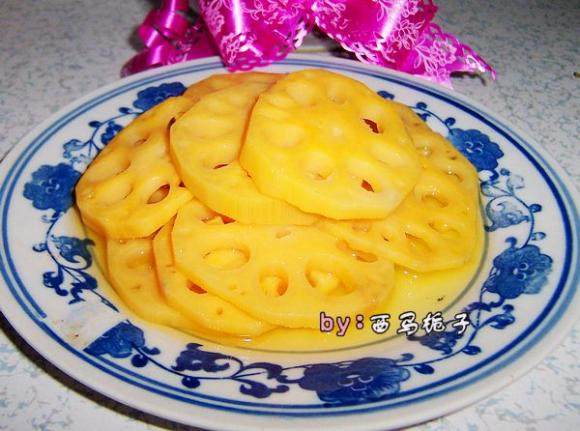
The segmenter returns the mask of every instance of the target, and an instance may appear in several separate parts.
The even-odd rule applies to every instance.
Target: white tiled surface
[[[580,70],[580,5],[579,1],[495,0],[483,2],[475,0],[439,0],[438,22],[468,42],[496,67],[500,78],[497,82],[484,84],[480,79],[464,77],[453,80],[456,90],[482,103],[530,133],[554,155],[578,184],[580,176],[580,90],[580,79],[574,78],[573,73]],[[134,53],[132,31],[154,2],[139,0],[124,1],[4,0],[0,5],[0,158],[29,130],[50,114],[79,97],[118,78],[121,64]],[[75,382],[55,369],[31,350],[0,316],[0,399],[0,430],[101,430],[188,429],[147,415],[104,398]],[[553,352],[523,378],[489,398],[456,413],[416,427],[416,430],[580,430],[580,323]]]

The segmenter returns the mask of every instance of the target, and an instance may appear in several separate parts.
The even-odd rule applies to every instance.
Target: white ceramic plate
[[[0,166],[0,295],[2,311],[19,333],[42,355],[66,373],[103,394],[147,412],[186,424],[219,429],[383,429],[405,426],[442,415],[480,399],[524,373],[552,349],[578,316],[578,234],[577,193],[562,171],[538,144],[481,106],[447,90],[404,75],[348,61],[308,56],[293,56],[268,69],[283,72],[316,67],[339,71],[365,82],[381,94],[412,106],[436,130],[451,139],[479,170],[488,244],[480,270],[459,301],[446,314],[467,309],[472,323],[462,337],[453,329],[409,340],[398,338],[357,348],[321,353],[269,353],[222,347],[158,328],[118,311],[91,256],[72,201],[71,189],[86,165],[112,136],[137,114],[210,74],[224,71],[215,58],[155,70],[120,81],[95,92],[59,112],[25,137]]]

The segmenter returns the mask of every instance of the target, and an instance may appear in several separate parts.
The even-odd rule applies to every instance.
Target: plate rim
[[[544,159],[546,169],[551,171],[552,180],[556,183],[558,191],[567,192],[570,196],[572,206],[564,209],[576,214],[576,218],[571,218],[571,228],[578,227],[577,207],[573,204],[578,201],[577,191],[567,174],[546,150],[533,139],[495,113],[466,97],[415,77],[375,66],[370,66],[346,60],[314,55],[295,54],[279,64],[292,64],[292,60],[308,59],[329,65],[340,64],[351,66],[353,72],[362,69],[372,70],[381,76],[391,76],[403,81],[410,81],[413,85],[426,88],[435,93],[457,101],[491,118],[493,123],[501,126],[516,135],[524,142],[529,143],[528,148],[534,157]],[[569,312],[552,323],[556,316],[552,316],[548,322],[541,322],[538,326],[546,326],[544,334],[534,343],[533,339],[528,341],[529,346],[525,345],[529,364],[508,375],[508,379],[500,384],[490,385],[493,381],[498,381],[503,372],[509,369],[509,365],[491,373],[496,377],[490,379],[488,374],[472,376],[484,380],[489,388],[481,391],[485,395],[478,395],[467,401],[464,396],[457,398],[458,402],[447,404],[444,409],[438,408],[435,414],[427,414],[412,421],[414,423],[447,413],[472,403],[494,392],[524,374],[543,358],[545,354],[559,343],[560,339],[566,335],[578,316]],[[67,114],[99,96],[134,82],[145,84],[148,78],[161,79],[170,71],[183,69],[193,65],[214,65],[218,57],[207,58],[152,70],[119,80],[104,86],[72,102],[51,116],[24,136],[9,152],[0,165],[0,177],[3,181],[1,189],[3,190],[6,183],[6,174],[32,142],[41,135],[43,131]],[[46,335],[41,331],[39,340],[30,340],[36,337],[23,330],[26,325],[31,323],[29,319],[20,320],[16,317],[25,317],[26,313],[22,309],[17,310],[22,316],[2,302],[0,308],[7,319],[25,341],[48,361],[81,383],[90,387],[99,392],[124,404],[128,404],[140,410],[144,410],[143,401],[131,403],[125,398],[119,399],[100,386],[109,386],[109,383],[91,385],[86,378],[77,376],[69,369],[61,367],[47,351],[49,349],[39,347]],[[200,421],[191,421],[172,418],[165,413],[158,413],[162,409],[152,408],[153,414],[186,423],[201,425]],[[575,286],[567,293],[573,296],[567,306],[569,310],[573,303],[580,302]],[[335,412],[331,419],[344,419],[352,416],[352,412]],[[384,414],[393,410],[383,405],[371,414]],[[578,246],[571,248],[572,266],[575,262],[574,255],[578,253]],[[0,297],[8,296],[14,301],[8,289],[1,289]],[[560,333],[548,339],[548,333],[553,333],[556,328],[561,329]],[[454,394],[463,391],[466,387],[448,391]],[[431,395],[437,398],[449,396],[449,393]],[[68,352],[74,361],[79,361],[72,352]],[[116,379],[119,377],[107,376],[107,380]],[[533,350],[535,354],[533,360],[529,360]],[[90,368],[94,372],[101,372],[95,370],[91,364]],[[211,422],[201,426],[213,426]],[[223,414],[212,405],[212,409]],[[472,384],[465,382],[468,389]],[[402,420],[403,425],[411,422]],[[392,426],[402,426],[395,422]],[[41,329],[34,325],[35,331]],[[207,408],[203,412],[207,416]],[[571,281],[569,277],[566,286]],[[252,415],[256,412],[246,412]],[[240,429],[237,423],[235,429]],[[353,429],[359,429],[356,425]],[[575,233],[571,232],[572,238]]]

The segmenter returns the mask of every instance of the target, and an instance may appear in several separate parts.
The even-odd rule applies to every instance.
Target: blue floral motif
[[[186,350],[182,351],[176,361],[176,365],[171,368],[177,371],[182,371],[186,370],[195,371],[202,370],[208,372],[217,372],[225,370],[229,368],[230,364],[222,361],[228,358],[225,355],[218,353],[204,351],[200,349],[201,345],[196,343],[190,343],[186,346]],[[216,363],[221,360],[223,363]]]
[[[508,196],[499,197],[489,202],[485,209],[486,214],[492,223],[490,226],[486,226],[487,231],[493,231],[500,228],[504,228],[524,222],[528,222],[531,220],[528,207],[521,202],[515,199],[511,196],[507,195]]]
[[[43,165],[33,173],[31,181],[25,184],[23,196],[32,201],[33,206],[37,209],[44,210],[52,209],[57,214],[63,213],[71,207],[73,203],[73,188],[81,174],[69,165],[64,163],[61,163],[55,166]]]
[[[107,126],[104,132],[101,136],[101,143],[104,145],[108,144],[117,133],[121,130],[122,130],[122,126],[121,126],[113,121],[109,121],[108,123],[107,121]]]
[[[395,96],[391,93],[387,91],[383,90],[377,92],[378,95],[385,99],[392,100],[393,100]]]
[[[394,395],[400,391],[400,383],[409,379],[410,373],[408,369],[400,365],[394,359],[378,358],[363,358],[355,361],[330,364],[317,364],[305,367],[304,376],[297,382],[302,389],[315,391],[320,399],[326,403],[333,404],[347,405],[378,400]]]
[[[478,171],[488,170],[493,172],[498,166],[498,161],[504,154],[496,143],[491,141],[487,135],[477,130],[472,129],[468,130],[463,130],[459,128],[450,129],[447,137],[458,150],[475,166]]]
[[[115,306],[97,292],[97,280],[86,271],[92,264],[92,258],[88,246],[93,244],[91,240],[65,236],[56,236],[49,233],[59,219],[57,218],[51,221],[51,226],[47,235],[47,241],[36,245],[32,248],[37,252],[47,252],[52,259],[56,264],[56,271],[47,271],[43,273],[43,285],[48,288],[52,289],[60,296],[66,297],[70,295],[71,297],[69,304],[72,304],[83,301],[82,294],[85,291],[91,291],[99,297],[101,301],[113,309],[117,310]]]
[[[514,299],[523,294],[534,294],[539,292],[541,288],[547,281],[547,276],[551,272],[552,264],[552,259],[549,255],[542,254],[536,245],[528,244],[520,248],[515,247],[515,240],[513,240],[511,246],[494,259],[493,264],[493,269],[489,277],[484,284],[484,289],[490,292],[499,294],[501,298],[508,299]]]
[[[60,255],[69,262],[74,263],[79,263],[78,258],[80,257],[85,263],[88,268],[91,264],[92,258],[88,246],[94,244],[90,239],[82,239],[66,236],[53,236],[52,241],[58,250]]]
[[[122,322],[107,331],[97,339],[90,344],[84,351],[88,353],[97,356],[107,354],[115,358],[126,358],[132,355],[135,349],[141,348],[145,346],[145,338],[142,330],[129,322]]]
[[[73,189],[83,170],[99,152],[123,128],[116,120],[138,115],[170,96],[181,94],[186,88],[181,83],[175,82],[145,89],[140,92],[134,105],[138,110],[126,107],[120,107],[117,114],[104,121],[91,120],[88,125],[92,130],[87,140],[73,138],[63,144],[63,158],[67,161],[54,166],[44,165],[34,172],[30,181],[25,184],[23,196],[32,201],[33,206],[40,210],[53,210],[54,214],[42,216],[42,220],[48,224],[45,240],[33,247],[36,252],[47,253],[56,266],[56,270],[44,272],[42,281],[44,286],[53,290],[59,296],[70,297],[69,304],[84,301],[82,292],[89,292],[100,298],[101,302],[117,312],[116,307],[97,290],[97,280],[86,271],[93,263],[88,247],[91,241],[65,236],[56,236],[51,233],[61,217],[74,203]],[[144,366],[146,362],[143,358],[136,357],[133,364]]]
[[[155,87],[149,87],[137,93],[137,100],[132,104],[136,108],[145,111],[155,106],[170,97],[179,96],[185,91],[186,87],[180,82],[175,82],[171,83],[165,83]]]
[[[482,183],[481,188],[482,194],[488,197],[493,198],[485,205],[485,211],[487,216],[493,224],[486,226],[486,230],[492,231],[529,221],[532,225],[530,231],[530,239],[537,239],[542,237],[543,233],[537,233],[533,231],[534,214],[542,210],[541,205],[535,204],[527,204],[517,197],[517,190],[521,189],[525,187],[524,179],[518,175],[513,175],[509,170],[502,168],[497,176],[497,171],[489,180]]]
[[[181,373],[201,370],[210,373],[218,373],[228,370],[232,370],[227,378],[240,384],[240,392],[257,398],[265,398],[274,393],[282,393],[288,391],[289,387],[285,384],[279,384],[287,382],[282,375],[283,368],[279,365],[265,362],[245,364],[237,358],[218,353],[201,350],[202,345],[195,343],[189,343],[176,359],[176,363],[171,369],[182,377],[181,383],[185,386],[191,388],[198,387],[207,377]],[[269,381],[269,385],[251,378],[254,376],[263,376]]]
[[[94,243],[90,240],[86,239],[82,240],[74,237],[49,235],[47,242],[38,244],[33,249],[38,252],[48,252],[49,254],[57,264],[57,271],[48,271],[43,273],[43,285],[53,290],[60,296],[67,296],[70,294],[73,298],[68,302],[71,304],[82,301],[81,295],[83,291],[94,291],[97,287],[97,280],[85,271],[92,265],[92,257],[87,247]],[[107,300],[101,296],[102,301],[108,304],[112,308],[116,308]],[[58,219],[54,219],[53,225]],[[58,251],[58,255],[54,254]]]
[[[513,314],[514,307],[509,304],[505,304],[502,308],[504,313],[498,313],[487,319],[483,323],[480,328],[488,325],[496,329],[501,330],[515,322],[515,317]]]
[[[462,338],[462,334],[459,334],[459,331],[454,329],[450,331],[434,332],[420,336],[414,335],[409,336],[408,339],[412,341],[419,341],[423,345],[433,350],[440,351],[443,355],[448,355],[452,353],[457,342]]]

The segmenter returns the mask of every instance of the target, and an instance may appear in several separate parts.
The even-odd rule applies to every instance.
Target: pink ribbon
[[[301,45],[303,38],[315,25],[361,61],[380,65],[416,75],[449,86],[451,72],[488,73],[495,79],[495,71],[469,47],[431,22],[437,10],[433,0],[199,0],[201,16],[195,21],[190,18],[187,0],[163,0],[159,9],[150,12],[137,31],[146,48],[124,66],[122,74],[127,75],[153,67],[219,54],[230,71],[247,70],[280,60]]]

